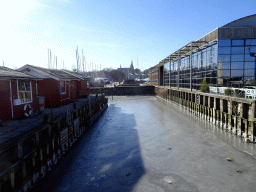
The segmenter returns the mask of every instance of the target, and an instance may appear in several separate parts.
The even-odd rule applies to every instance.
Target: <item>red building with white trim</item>
[[[74,100],[78,99],[79,92],[83,92],[84,94],[89,93],[83,90],[87,90],[87,81],[81,77],[77,75],[74,75],[70,72],[69,72],[62,70],[50,69],[38,67],[30,65],[26,65],[22,67],[17,70],[23,72],[25,72],[24,73],[35,76],[43,80],[39,81],[38,82],[38,94],[45,97],[45,105],[49,107],[49,106],[53,105],[52,106],[56,107]]]
[[[37,90],[37,82],[38,78],[10,69],[6,67],[0,66],[0,123],[2,123],[12,119],[16,119],[24,116],[24,106],[26,105],[29,111],[25,112],[29,117],[29,113],[38,111]]]
[[[77,88],[77,90],[79,90],[82,92],[77,95],[81,95],[83,98],[83,96],[87,96],[90,95],[89,82],[86,76],[82,74],[75,72],[64,70],[65,72],[77,77],[81,79],[77,80],[75,80]]]

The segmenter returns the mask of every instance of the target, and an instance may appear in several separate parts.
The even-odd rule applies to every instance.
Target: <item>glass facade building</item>
[[[217,42],[213,42],[201,48],[196,50],[192,51],[192,55],[189,53],[177,59],[164,64],[164,86],[188,88],[190,87],[190,81],[192,81],[192,86],[195,88],[200,85],[205,76],[207,81],[212,84],[216,84],[217,80]],[[190,62],[192,63],[191,70],[190,69]],[[191,77],[189,76],[191,72]]]
[[[236,87],[251,86],[255,86],[256,66],[255,56],[256,50],[256,15],[252,15],[232,22],[222,27],[216,29],[210,33],[198,40],[190,43],[186,45],[163,60],[158,64],[159,70],[159,85],[174,87],[198,89],[205,77],[207,82],[211,86]]]
[[[255,57],[251,54],[256,52],[256,39],[227,39],[223,40],[218,40],[218,62],[219,66],[218,71],[219,76],[218,77],[218,81],[220,85],[222,84],[225,86],[232,86],[251,85],[255,85]]]
[[[228,86],[238,87],[244,85],[255,85],[255,77],[256,73],[255,62],[255,57],[250,53],[256,53],[256,39],[220,39],[222,40],[215,41],[191,52],[193,54],[189,53],[177,59],[164,64],[164,86],[178,87],[185,88],[190,88],[190,73],[192,73],[191,77],[192,83],[192,88],[198,88],[201,84],[204,77],[208,83],[213,86]],[[192,64],[190,72],[190,61]],[[192,57],[192,62],[191,62],[190,57]]]

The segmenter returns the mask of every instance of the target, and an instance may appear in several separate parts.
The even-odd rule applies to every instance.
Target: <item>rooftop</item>
[[[36,69],[40,71],[48,74],[52,76],[56,77],[60,80],[79,80],[84,79],[81,76],[72,74],[72,72],[67,72],[63,70],[52,69],[44,68],[40,67],[27,64],[28,65],[22,66],[24,67],[19,68],[19,70],[24,72],[25,73],[30,71],[30,69]]]
[[[38,79],[40,78],[38,78],[33,76],[20,72],[14,70],[3,66],[0,66],[0,79],[36,79],[34,80]]]

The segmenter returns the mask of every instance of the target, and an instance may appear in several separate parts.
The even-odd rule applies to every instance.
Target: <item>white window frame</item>
[[[29,81],[30,85],[30,91],[31,101],[25,102],[23,102],[20,100],[20,104],[18,105],[21,105],[31,103],[33,102],[32,91],[32,86],[31,81]],[[17,98],[20,99],[20,98],[19,95],[19,89],[18,84],[19,80],[17,80]]]
[[[66,94],[66,81],[60,81],[60,88],[61,94]],[[64,82],[64,87],[65,91],[63,93],[61,87],[61,82]]]

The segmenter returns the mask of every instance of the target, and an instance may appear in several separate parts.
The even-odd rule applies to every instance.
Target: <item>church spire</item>
[[[133,72],[134,71],[133,60],[131,60],[130,71],[131,72]]]

